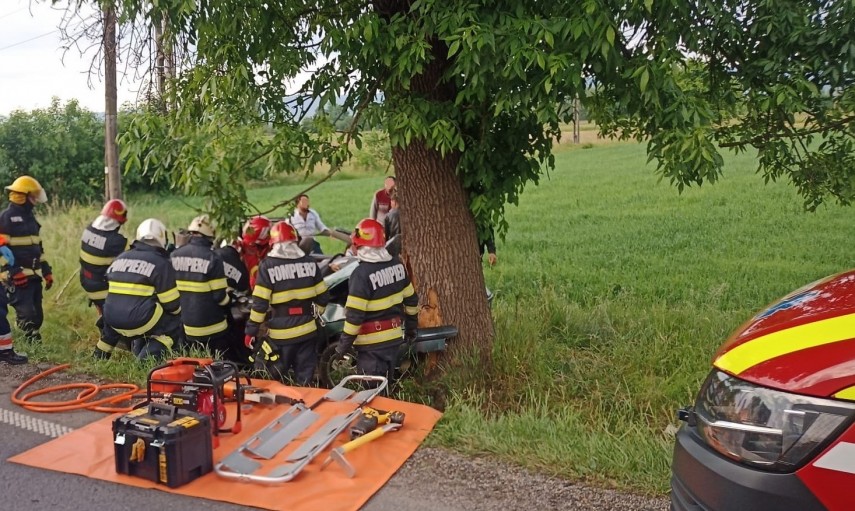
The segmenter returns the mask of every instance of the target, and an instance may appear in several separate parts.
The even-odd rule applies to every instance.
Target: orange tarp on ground
[[[347,458],[356,470],[355,478],[349,479],[335,461],[321,471],[320,467],[332,448],[344,444],[349,438],[346,430],[292,481],[275,485],[267,485],[223,479],[213,472],[175,490],[140,478],[116,474],[115,469],[112,421],[120,415],[110,416],[11,458],[11,462],[145,488],[273,510],[305,511],[346,511],[357,510],[386,483],[421,443],[441,416],[440,412],[426,406],[377,397],[368,405],[383,410],[400,410],[406,414],[403,427],[347,454]],[[234,451],[252,436],[286,411],[290,405],[265,406],[255,405],[251,412],[242,416],[243,430],[239,435],[221,434],[219,447],[214,450],[214,464]],[[322,416],[304,433],[271,460],[262,460],[263,466],[255,474],[262,475],[285,463],[286,456],[330,418],[354,409],[354,404],[324,402],[313,409]],[[273,382],[254,380],[253,385],[267,387],[273,392],[294,396],[296,391],[309,405],[325,393],[325,389],[292,388]],[[229,418],[226,423],[231,423],[235,416],[234,404],[227,407]]]

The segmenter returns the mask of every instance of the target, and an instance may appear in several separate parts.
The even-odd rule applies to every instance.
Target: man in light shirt
[[[310,208],[310,203],[308,195],[302,193],[298,198],[297,206],[289,222],[297,231],[302,239],[299,246],[307,253],[323,254],[321,248],[315,237],[319,235],[323,235],[336,238],[349,244],[350,240],[347,236],[329,229],[322,221],[316,210]]]

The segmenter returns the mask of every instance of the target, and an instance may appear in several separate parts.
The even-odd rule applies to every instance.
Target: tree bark
[[[393,147],[392,152],[401,203],[401,215],[404,256],[410,268],[421,303],[420,326],[451,324],[459,329],[459,337],[449,345],[453,355],[456,350],[473,350],[486,370],[490,362],[494,332],[490,310],[488,305],[475,222],[468,205],[468,197],[457,174],[460,152],[452,152],[443,157],[440,152],[429,147],[425,140],[415,139],[404,147]],[[408,91],[385,91],[388,98],[396,94],[413,94],[439,103],[454,101],[456,92],[453,84],[441,81],[448,64],[448,48],[436,40],[432,40],[432,59],[423,72],[412,80]],[[390,15],[407,10],[408,0],[375,0],[375,7],[381,15]]]
[[[115,9],[112,4],[105,4],[103,11],[104,21],[104,48],[105,70],[105,170],[107,185],[107,199],[122,199],[121,176],[119,171],[117,139],[117,81],[116,60],[117,56],[116,39],[116,18]]]

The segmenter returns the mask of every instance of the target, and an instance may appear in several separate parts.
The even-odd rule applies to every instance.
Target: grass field
[[[493,309],[497,330],[493,371],[453,371],[443,383],[451,390],[446,413],[428,442],[471,453],[486,453],[552,474],[654,493],[667,492],[675,408],[691,402],[715,350],[729,332],[772,300],[819,277],[849,268],[855,231],[855,210],[831,206],[806,214],[792,187],[785,183],[762,185],[751,155],[728,158],[723,181],[713,186],[691,189],[682,193],[657,179],[641,145],[608,143],[585,149],[560,147],[555,170],[525,191],[520,206],[508,209],[510,232],[498,245],[499,265],[485,271],[488,284],[496,293]],[[75,362],[75,367],[116,379],[139,378],[139,371],[127,357],[98,368],[88,358],[95,340],[94,311],[88,309],[76,279],[79,232],[97,210],[74,208],[41,215],[48,254],[56,269],[57,287],[46,294],[47,320],[44,346],[21,348],[44,359]],[[368,212],[371,193],[381,186],[382,177],[345,175],[318,188],[310,197],[327,225],[350,228]],[[148,216],[160,216],[172,229],[184,226],[195,213],[179,201],[171,199],[133,203],[131,228]],[[250,195],[261,208],[296,194],[301,184],[254,190]],[[325,252],[339,251],[335,241],[323,240]],[[69,279],[73,282],[59,295],[61,286]]]

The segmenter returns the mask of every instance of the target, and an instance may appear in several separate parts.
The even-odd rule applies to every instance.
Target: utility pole
[[[174,54],[169,36],[167,20],[164,18],[154,26],[156,49],[156,78],[158,98],[161,108],[165,111],[171,110],[172,106],[167,87],[170,81],[174,76]]]
[[[105,160],[106,200],[122,198],[121,176],[119,170],[117,139],[117,48],[116,35],[116,17],[115,6],[109,1],[103,6],[104,28],[105,91]]]

